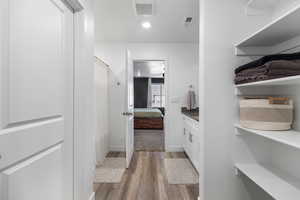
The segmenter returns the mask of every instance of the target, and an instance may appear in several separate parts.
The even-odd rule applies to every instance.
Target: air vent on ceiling
[[[191,23],[192,21],[192,17],[187,17],[185,21],[185,23]]]
[[[141,16],[149,16],[154,15],[154,0],[134,0],[134,6],[136,14],[136,15]]]
[[[184,21],[185,26],[188,26],[192,24],[192,22],[193,18],[191,17],[186,17],[185,22]]]

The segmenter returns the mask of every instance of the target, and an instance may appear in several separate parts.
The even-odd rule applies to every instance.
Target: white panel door
[[[62,159],[61,144],[48,150],[22,162],[2,172],[2,184],[6,187],[3,191],[3,199],[14,200],[25,200],[40,199],[47,200],[62,199],[61,195],[62,193],[62,184],[61,179],[62,175],[61,166],[57,163],[61,163]]]
[[[134,86],[133,65],[133,61],[131,55],[131,54],[127,49],[126,70],[126,82],[125,103],[125,111],[123,114],[125,118],[126,126],[126,160],[127,168],[129,168],[130,162],[131,162],[134,150],[134,99]]]
[[[67,200],[72,199],[73,181],[73,60],[73,13],[59,0],[0,0],[0,42],[1,46],[0,51],[0,200],[58,200],[62,199]]]

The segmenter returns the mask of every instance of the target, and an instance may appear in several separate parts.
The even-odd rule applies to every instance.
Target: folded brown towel
[[[265,56],[259,59],[246,64],[239,67],[235,69],[235,74],[236,74],[246,69],[250,69],[255,68],[259,66],[261,66],[268,62],[272,61],[281,60],[295,60],[300,59],[300,52],[296,52],[298,53],[286,54],[278,54]]]
[[[280,78],[289,76],[300,75],[300,60],[286,61],[288,60],[278,60],[276,61],[272,61],[268,62],[261,66],[254,68],[246,69],[236,74],[235,81],[236,84],[246,83],[264,80],[267,80],[276,78]]]
[[[254,68],[246,69],[236,74],[236,75],[240,76],[249,75],[260,73],[268,73],[269,71],[276,70],[295,70],[300,70],[300,60],[286,61],[288,60],[279,60],[277,61],[272,61],[268,62],[261,66]]]

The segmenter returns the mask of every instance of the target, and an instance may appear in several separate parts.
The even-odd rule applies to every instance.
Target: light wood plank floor
[[[149,152],[139,151],[141,152],[135,152],[130,168],[124,173],[121,183],[115,184],[95,184],[96,200],[197,200],[199,189],[199,184],[187,185],[172,185],[168,184],[165,172],[164,163],[163,158],[186,158],[186,154],[182,153]],[[108,157],[124,157],[126,153],[115,152],[109,153]]]
[[[164,130],[135,130],[134,135],[135,152],[136,151],[145,151],[158,152],[162,152],[165,150],[164,145],[164,139],[165,135],[164,134]]]

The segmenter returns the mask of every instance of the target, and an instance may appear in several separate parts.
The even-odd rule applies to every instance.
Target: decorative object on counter
[[[188,93],[187,98],[187,109],[190,110],[195,109],[196,107],[196,95],[192,85],[191,86],[190,84]]]
[[[242,97],[240,100],[240,123],[243,127],[251,129],[271,131],[290,130],[292,125],[293,119],[293,102],[291,99],[284,97]]]
[[[295,53],[293,54],[282,54],[272,55],[266,56],[260,59],[238,67],[235,71],[235,84],[240,84],[253,82],[273,79],[286,77],[291,76],[300,75],[300,53]]]

